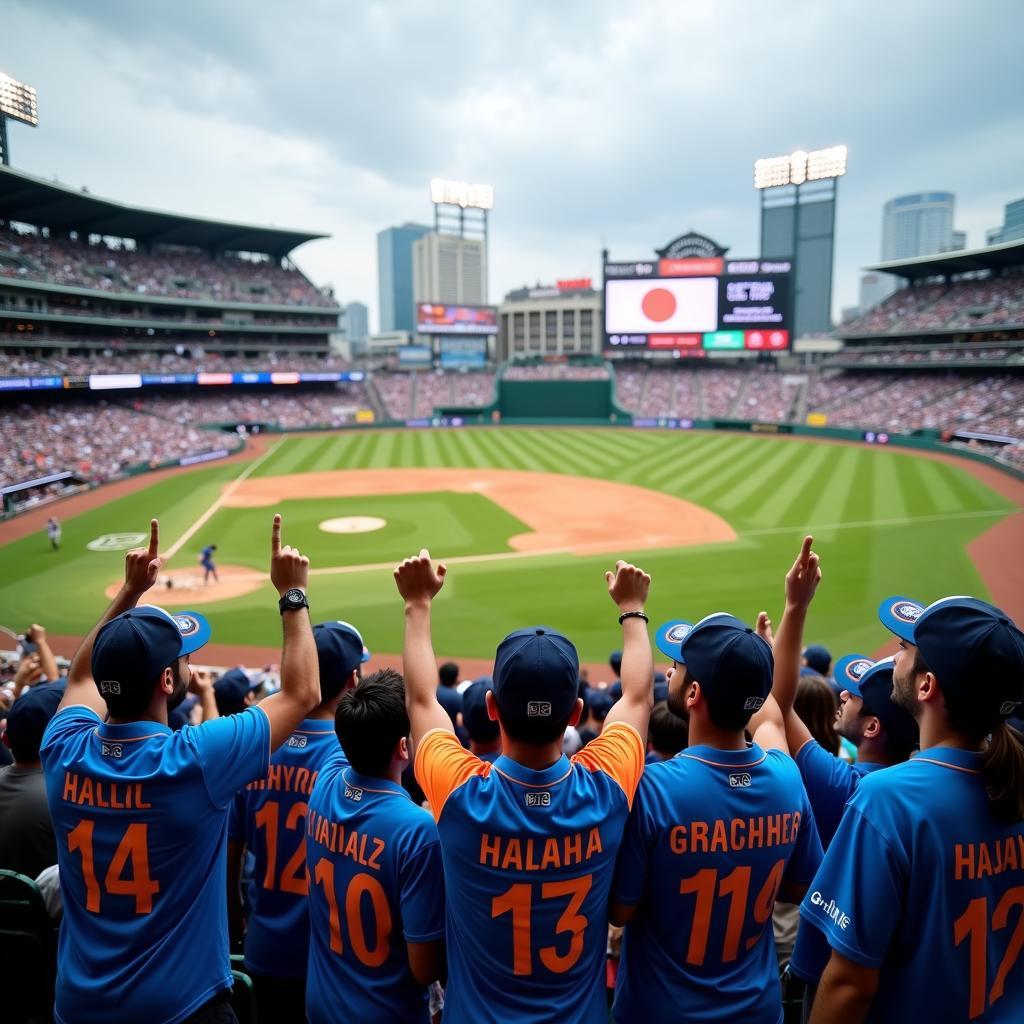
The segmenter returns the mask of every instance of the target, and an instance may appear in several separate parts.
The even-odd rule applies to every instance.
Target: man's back
[[[363,1024],[429,1021],[427,990],[416,982],[410,971],[406,942],[430,942],[443,937],[445,892],[437,830],[428,813],[414,804],[399,784],[353,771],[337,744],[322,766],[308,804],[307,864],[311,888],[309,904],[311,934],[307,986],[307,1017],[314,1024],[336,1020],[343,1007],[345,1018]]]
[[[614,890],[615,901],[639,906],[625,933],[614,1010],[616,1021],[679,1021],[717,1021],[731,1018],[775,1024],[781,1017],[771,914],[782,881],[810,881],[822,853],[796,765],[779,751],[763,751],[755,745],[745,750],[721,750],[706,746],[690,747],[669,761],[650,766],[641,782],[619,860]]]
[[[262,975],[302,978],[306,972],[309,938],[305,844],[307,804],[321,763],[339,748],[332,721],[312,719],[303,722],[273,756],[266,777],[251,782],[234,797],[228,829],[230,839],[244,843],[256,860],[250,893],[251,909],[245,944],[246,967]]]
[[[534,771],[504,756],[489,765],[462,749],[454,735],[441,729],[426,735],[417,753],[416,772],[439,825],[448,891],[447,933],[449,976],[445,1014],[447,1023],[553,1020],[566,1024],[606,1021],[607,1015],[602,977],[607,931],[607,906],[615,858],[632,798],[643,768],[643,743],[633,727],[618,723],[570,760],[564,756],[544,771]]]
[[[174,733],[152,720],[120,725],[103,724],[91,709],[72,705],[57,713],[46,731],[41,752],[57,844],[65,911],[60,936],[56,1010],[57,1022],[105,1022],[115,1019],[174,1024],[232,985],[227,950],[224,847],[229,803],[238,787],[268,771],[271,733],[266,715],[258,708]]]
[[[0,769],[0,868],[16,871],[34,879],[44,869],[56,863],[56,846],[46,798],[46,790],[41,768],[13,764]]]
[[[850,803],[829,852],[801,909],[803,919],[826,933],[833,948],[861,965],[880,968],[879,986],[866,1020],[1024,1020],[1024,973],[1020,960],[1024,940],[1024,822],[1002,824],[994,819],[979,771],[981,754],[952,748],[932,748],[914,756],[910,761],[863,778]]]

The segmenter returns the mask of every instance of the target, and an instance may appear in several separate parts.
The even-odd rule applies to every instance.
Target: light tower
[[[10,154],[7,130],[7,120],[18,121],[32,127],[38,126],[38,114],[36,90],[32,87],[0,72],[0,164],[10,166]]]

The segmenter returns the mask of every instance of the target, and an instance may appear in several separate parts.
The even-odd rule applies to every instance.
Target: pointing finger
[[[276,555],[280,553],[281,547],[281,518],[280,514],[275,514],[273,521],[271,542],[272,550],[272,555]]]
[[[150,537],[148,553],[151,558],[158,554],[159,544],[159,524],[157,518],[152,518],[150,525]]]

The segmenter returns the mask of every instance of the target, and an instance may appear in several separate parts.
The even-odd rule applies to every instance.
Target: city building
[[[967,237],[965,231],[955,230],[952,233],[950,251],[960,251],[967,249]]]
[[[412,245],[413,279],[413,303],[431,302],[481,306],[488,304],[487,265],[487,240],[431,232],[417,239]]]
[[[923,192],[894,197],[883,206],[882,261],[912,258],[950,251],[955,248],[953,222],[954,218],[955,194],[948,192]]]
[[[377,237],[378,261],[379,317],[381,332],[405,331],[412,333],[415,327],[413,284],[413,244],[432,230],[429,226],[411,223],[406,223],[380,231]]]
[[[1024,197],[1006,204],[1004,212],[1004,223],[1000,235],[1000,241],[1006,242],[1024,238]]]
[[[349,303],[343,308],[340,319],[340,330],[346,339],[358,346],[365,341],[369,335],[368,307],[360,302],[354,301]]]
[[[588,279],[565,281],[553,286],[518,289],[508,293],[498,308],[499,325],[497,358],[502,361],[519,356],[555,356],[575,354],[600,354],[602,350],[602,296],[600,290],[594,289]]]
[[[893,276],[877,272],[872,272],[861,275],[860,282],[858,311],[863,314],[883,301],[899,287],[899,280]]]

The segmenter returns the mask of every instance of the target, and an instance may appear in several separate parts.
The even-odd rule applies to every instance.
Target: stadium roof
[[[882,262],[864,267],[866,271],[884,272],[912,280],[937,276],[949,276],[982,270],[997,271],[1004,268],[1024,265],[1024,239],[968,250],[961,250],[920,257]]]
[[[6,167],[0,167],[0,220],[16,221],[61,232],[73,231],[133,239],[145,243],[166,243],[193,246],[214,251],[225,250],[264,253],[280,258],[307,241],[327,237],[322,234],[217,221],[137,207],[101,198]]]

